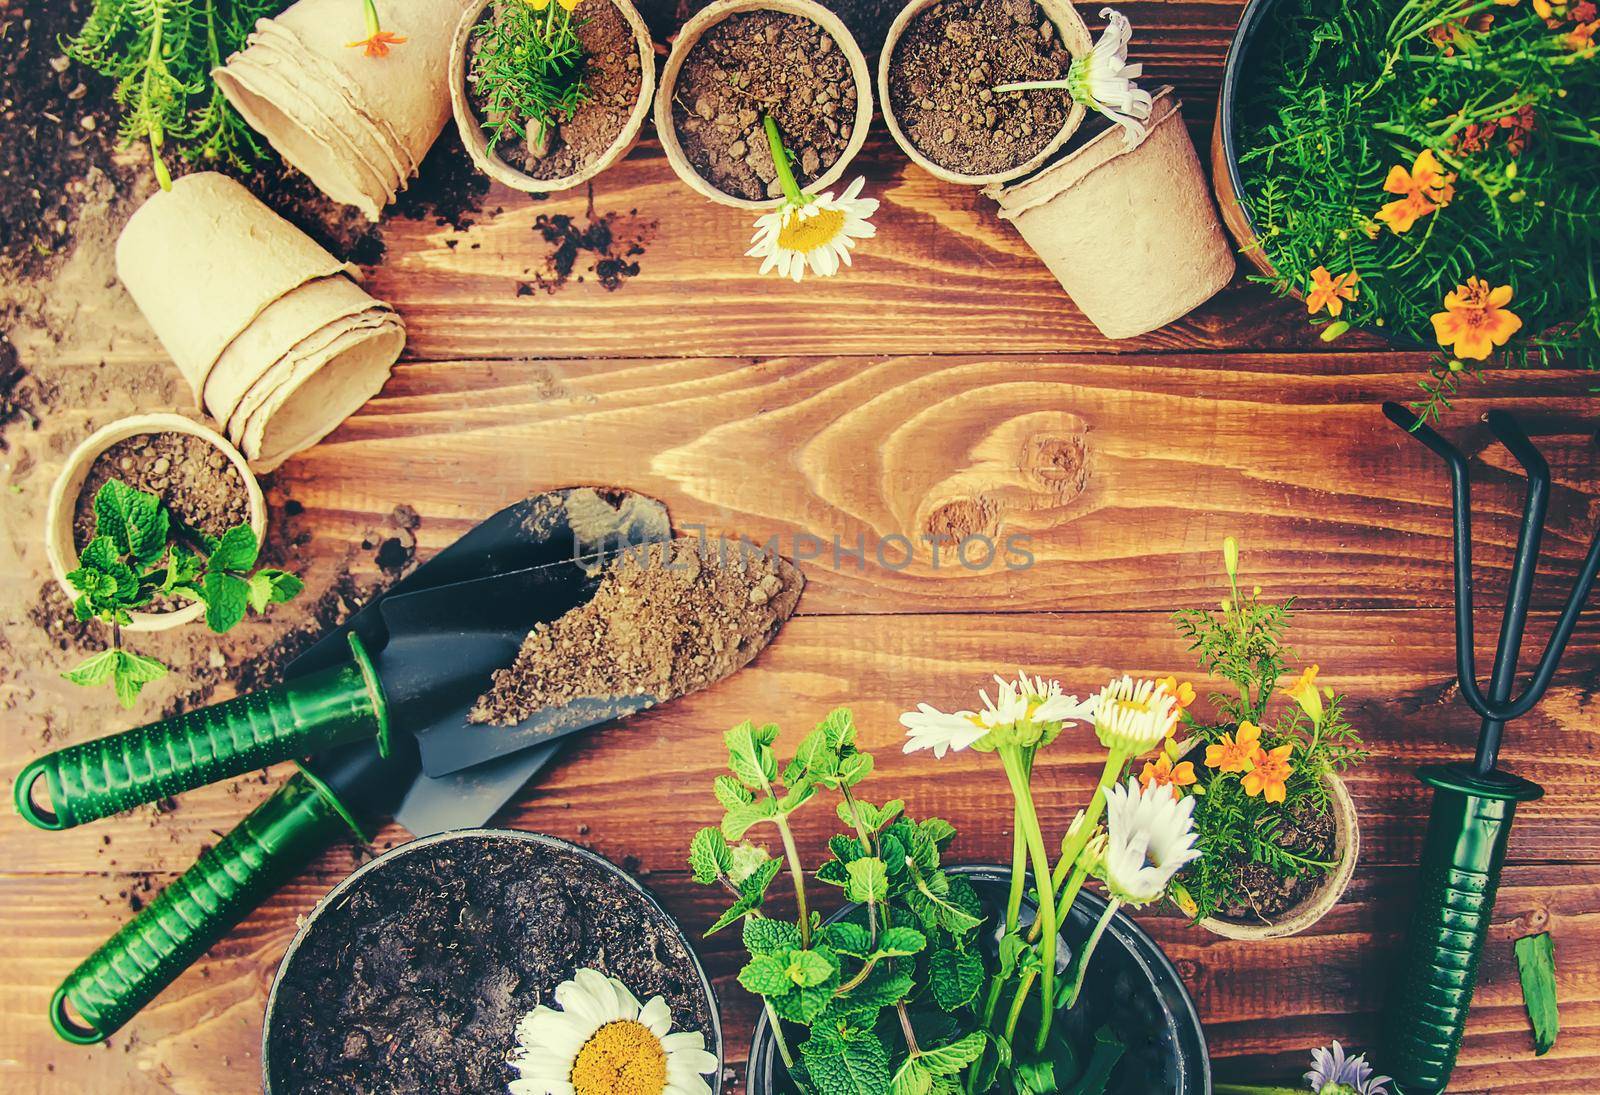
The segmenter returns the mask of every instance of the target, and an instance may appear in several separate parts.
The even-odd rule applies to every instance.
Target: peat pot
[[[1330,869],[1316,888],[1299,904],[1272,921],[1244,922],[1216,917],[1200,920],[1201,927],[1226,938],[1244,940],[1277,939],[1301,933],[1314,925],[1336,906],[1349,886],[1359,857],[1360,847],[1359,821],[1353,800],[1343,779],[1331,772],[1324,777],[1328,787],[1334,823],[1336,866]]]
[[[590,0],[573,16],[580,24],[593,21],[589,4],[609,4],[615,8],[633,39],[633,54],[612,57],[615,67],[625,68],[624,61],[637,61],[638,86],[630,112],[620,118],[620,127],[608,145],[570,171],[547,176],[534,175],[507,161],[498,146],[492,152],[468,83],[473,33],[483,20],[494,16],[489,9],[501,0],[478,0],[468,5],[456,29],[450,53],[450,95],[455,123],[463,144],[479,171],[515,189],[531,193],[555,192],[581,185],[624,158],[637,142],[643,122],[650,110],[655,90],[655,55],[651,33],[631,0]],[[579,115],[592,104],[586,103],[578,108]],[[580,38],[586,32],[579,26]]]
[[[80,595],[67,578],[68,573],[77,568],[79,555],[73,532],[77,500],[98,457],[119,442],[138,435],[174,433],[198,437],[219,451],[239,474],[248,501],[249,523],[259,543],[264,542],[268,510],[259,484],[241,453],[216,431],[175,413],[153,413],[129,416],[102,427],[73,450],[51,488],[47,508],[44,544],[53,575],[71,601]],[[130,612],[131,620],[122,630],[132,632],[163,631],[199,620],[204,615],[205,605],[194,601],[164,612]]]
[[[1209,1095],[1211,1088],[1208,1052],[1199,1016],[1176,968],[1150,936],[1124,913],[1113,917],[1093,956],[1083,994],[1074,1010],[1056,1019],[1085,1044],[1099,1025],[1108,1022],[1129,1047],[1108,1084],[1107,1095]],[[765,1012],[757,1024],[750,1055],[747,1083],[748,1095],[790,1095],[795,1090],[786,1080]],[[975,888],[989,918],[981,931],[992,958],[1008,895],[1010,869],[994,866],[957,866],[950,870],[967,878]],[[1071,956],[1086,939],[1105,908],[1105,899],[1084,889],[1078,896],[1063,932],[1060,961]],[[851,905],[839,910],[828,922],[837,921],[859,907]]]
[[[848,137],[832,165],[820,164],[816,177],[808,179],[802,164],[796,173],[805,192],[818,195],[836,185],[865,142],[873,111],[871,73],[864,55],[847,27],[836,15],[814,0],[715,0],[684,23],[663,68],[654,106],[655,126],[669,164],[682,181],[699,194],[718,204],[752,210],[770,209],[780,203],[781,197],[744,198],[719,187],[693,163],[674,115],[674,104],[681,99],[685,65],[705,36],[726,21],[753,13],[800,16],[818,27],[844,59],[854,91],[854,106],[845,101],[829,104],[834,111],[831,117],[836,127],[848,126]],[[736,120],[746,156],[760,156],[758,145],[766,144],[757,127],[744,124],[750,119]],[[707,109],[707,117],[687,119],[694,125],[718,126],[720,116]],[[786,142],[795,153],[793,134],[785,134]],[[700,104],[687,103],[684,108],[693,112]]]
[[[676,1029],[686,1029],[686,1013],[705,1036],[707,1050],[723,1061],[723,1043],[715,992],[687,937],[654,896],[623,870],[590,851],[554,837],[511,830],[472,829],[424,837],[402,844],[356,870],[325,895],[301,924],[275,975],[265,1011],[261,1057],[264,1095],[294,1095],[320,1076],[326,1081],[315,1090],[351,1090],[352,1078],[334,1074],[369,1055],[372,1071],[397,1090],[502,1091],[515,1070],[500,1067],[512,1048],[515,1023],[537,1003],[553,1004],[553,989],[579,966],[598,962],[626,983],[642,1003],[658,993],[668,998]],[[707,1079],[715,1095],[722,1093],[721,1067]]]

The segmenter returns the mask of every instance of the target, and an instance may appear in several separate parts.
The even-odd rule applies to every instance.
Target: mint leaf
[[[886,957],[904,957],[918,954],[926,948],[927,940],[922,933],[910,927],[895,926],[887,929],[881,934],[876,948],[879,954]]]
[[[739,841],[755,825],[774,816],[776,811],[776,802],[770,798],[764,798],[756,802],[729,810],[722,821],[721,830],[728,841]]]
[[[725,741],[729,750],[729,767],[739,781],[752,790],[765,789],[776,779],[777,769],[771,746],[777,737],[777,727],[769,724],[758,729],[749,720],[725,733]]]
[[[251,606],[257,613],[264,612],[268,605],[287,602],[299,594],[304,588],[303,582],[297,577],[284,571],[270,568],[264,568],[248,578],[251,589]]]
[[[860,985],[841,996],[835,1003],[835,1010],[844,1013],[866,1010],[875,1010],[890,1006],[911,995],[915,988],[915,981],[911,973],[904,970],[890,970],[887,964],[876,965]]]
[[[948,1045],[924,1051],[920,1059],[929,1071],[936,1075],[947,1076],[956,1074],[976,1060],[982,1054],[987,1043],[986,1034],[975,1031]]]
[[[756,956],[742,968],[738,976],[741,986],[753,994],[768,997],[782,996],[795,988],[782,956],[761,954]]]
[[[956,836],[956,828],[946,820],[938,818],[928,818],[919,823],[919,830],[933,842],[940,849]]]
[[[823,949],[795,950],[791,956],[788,974],[795,984],[803,988],[813,988],[824,984],[831,978],[837,976],[839,969],[837,959]]]
[[[869,1029],[846,1026],[830,1037],[819,1038],[817,1030],[801,1047],[801,1054],[808,1072],[821,1095],[882,1095],[890,1087],[891,1077],[889,1055],[881,1040]]]
[[[848,900],[865,904],[883,901],[887,895],[887,871],[883,860],[873,857],[864,857],[846,865],[848,879],[845,890]]]
[[[713,884],[721,876],[730,874],[732,867],[732,852],[719,829],[709,826],[698,831],[690,843],[689,864],[695,881],[701,884]]]
[[[754,802],[754,795],[733,777],[725,775],[720,775],[715,778],[713,785],[713,793],[725,810],[731,810]]]
[[[786,921],[768,917],[746,918],[743,930],[743,941],[746,948],[752,955],[767,955],[798,950],[801,945],[801,936],[797,926]]]
[[[772,999],[774,1010],[782,1019],[809,1026],[821,1016],[833,999],[835,984],[831,982],[817,987],[798,987],[783,996]]]
[[[865,959],[872,946],[870,933],[866,927],[847,921],[839,921],[822,927],[818,933],[818,939],[835,952],[859,959]]]
[[[114,652],[117,656],[112,676],[114,689],[122,707],[131,708],[145,684],[159,679],[168,673],[167,667],[154,659],[119,650]]]
[[[1546,932],[1520,938],[1515,941],[1514,949],[1524,1001],[1532,1029],[1536,1056],[1542,1056],[1554,1046],[1559,1032],[1559,1020],[1553,938]]]
[[[252,529],[247,525],[242,524],[231,527],[225,531],[208,559],[208,569],[246,572],[254,568],[259,552],[259,545]]]
[[[933,1085],[933,1077],[918,1058],[908,1058],[895,1073],[890,1086],[889,1095],[929,1095]]]
[[[769,859],[749,875],[740,885],[741,896],[705,933],[708,937],[720,931],[761,906],[767,890],[781,868],[782,860]]]
[[[220,570],[208,570],[202,588],[206,610],[206,623],[213,632],[222,633],[229,630],[243,619],[247,610],[249,598],[249,585],[243,579]]]
[[[748,843],[741,843],[730,848],[732,860],[728,873],[730,880],[737,886],[741,885],[759,869],[772,860],[765,848]]]
[[[117,480],[108,480],[95,495],[96,536],[110,537],[119,555],[130,555],[140,562],[147,562],[159,554],[166,544],[170,529],[169,516],[156,495],[136,490]]]
[[[944,1011],[955,1011],[971,1002],[977,995],[982,985],[984,971],[982,959],[977,953],[968,950],[942,949],[930,955],[928,967],[929,984],[936,1003]]]
[[[109,649],[90,657],[74,668],[61,674],[64,679],[81,686],[96,686],[106,681],[111,675],[116,667],[118,650]]]

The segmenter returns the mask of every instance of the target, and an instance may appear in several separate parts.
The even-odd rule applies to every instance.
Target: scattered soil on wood
[[[116,479],[133,488],[157,495],[177,522],[217,538],[229,528],[249,522],[249,502],[241,475],[224,454],[200,437],[175,431],[135,435],[113,444],[93,461],[75,504],[73,528],[76,547],[81,551],[95,535],[94,495],[110,480]]]
[[[1325,873],[1307,871],[1281,878],[1264,864],[1240,862],[1233,865],[1233,875],[1239,888],[1246,896],[1245,900],[1218,910],[1219,918],[1240,923],[1258,923],[1276,921],[1308,899],[1324,879]],[[1312,803],[1303,800],[1291,809],[1290,816],[1280,828],[1278,842],[1286,851],[1318,861],[1330,861],[1334,855],[1336,840],[1335,822],[1331,814],[1318,814]]]
[[[794,170],[802,188],[834,165],[849,144],[853,130],[858,92],[845,53],[824,29],[804,17],[767,11],[734,13],[712,27],[690,48],[678,76],[673,98],[673,122],[684,153],[697,172],[722,192],[748,201],[780,196],[782,192],[761,117],[771,114],[794,161]]]
[[[473,837],[436,844],[401,856],[362,878],[311,927],[280,984],[268,1048],[276,1085],[303,1095],[427,1092],[431,1095],[503,1092],[518,1073],[510,1066],[518,1021],[539,1004],[554,1006],[554,988],[583,967],[620,979],[642,1002],[661,994],[671,1007],[675,1029],[702,1032],[710,1043],[713,1016],[690,953],[675,925],[632,886],[571,851],[505,839]]]
[[[550,623],[537,625],[526,639],[512,667],[496,672],[491,690],[479,700],[470,717],[475,722],[512,725],[543,709],[580,697],[619,697],[647,694],[664,701],[725,677],[754,658],[793,612],[804,581],[792,564],[741,542],[681,540],[626,553],[606,567],[591,600]]]
[[[1065,125],[1072,101],[1064,89],[996,93],[991,88],[1008,83],[1065,78],[1072,58],[1060,42],[1057,28],[1033,0],[946,0],[927,9],[913,19],[894,48],[889,78],[890,104],[907,138],[919,152],[942,167],[968,175],[990,174],[1018,166],[1041,152]]]
[[[636,209],[625,214],[613,211],[595,218],[592,208],[587,218],[581,221],[567,214],[538,215],[532,230],[541,235],[549,250],[543,268],[524,270],[532,278],[518,282],[517,295],[530,297],[537,290],[551,295],[573,281],[581,283],[591,277],[608,291],[614,291],[641,272],[639,260],[656,234],[658,222],[641,217]],[[589,261],[586,272],[578,272],[580,262],[586,255]]]
[[[570,114],[558,115],[554,134],[545,136],[541,150],[538,126],[521,119],[530,136],[518,140],[513,132],[495,146],[494,154],[510,166],[535,179],[558,179],[573,175],[601,157],[617,139],[638,102],[642,79],[639,55],[631,25],[614,4],[604,3],[580,9],[576,33],[584,53],[583,79],[586,92],[584,101]],[[486,99],[476,87],[472,88],[473,102],[480,120],[488,116]],[[477,67],[475,59],[482,39],[474,38],[469,73]],[[484,21],[494,18],[495,7],[485,10]]]

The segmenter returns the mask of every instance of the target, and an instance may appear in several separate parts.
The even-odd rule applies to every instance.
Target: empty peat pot
[[[554,192],[579,186],[625,157],[637,142],[643,122],[650,110],[655,88],[655,57],[652,36],[636,7],[628,0],[587,0],[573,15],[577,35],[584,48],[586,97],[569,116],[561,117],[543,142],[509,133],[491,149],[483,108],[473,77],[474,59],[483,35],[479,29],[500,16],[500,0],[480,0],[468,6],[456,30],[450,54],[450,93],[454,118],[460,137],[475,165],[489,176],[513,188],[532,193]]]
[[[1300,901],[1282,912],[1268,917],[1256,916],[1248,919],[1213,916],[1199,921],[1202,927],[1223,937],[1241,940],[1277,939],[1298,934],[1313,926],[1337,905],[1351,882],[1360,852],[1360,829],[1355,804],[1342,777],[1330,772],[1323,777],[1327,787],[1332,823],[1332,855],[1334,864]]]
[[[1176,968],[1144,930],[1125,914],[1114,915],[1094,953],[1080,999],[1072,1011],[1057,1015],[1071,1038],[1087,1047],[1099,1027],[1108,1023],[1127,1047],[1105,1090],[1108,1095],[1208,1095],[1212,1091],[1207,1048],[1199,1016]],[[983,904],[987,922],[979,931],[991,961],[998,943],[1009,888],[1010,868],[961,865],[950,870],[970,880]],[[747,1076],[748,1095],[792,1095],[796,1090],[787,1078],[764,1012],[756,1027]],[[1094,927],[1106,904],[1103,898],[1086,890],[1079,893],[1064,929],[1058,962],[1069,961]],[[853,904],[840,909],[828,922],[838,921],[861,907]],[[1030,916],[1036,906],[1026,899],[1025,910]]]
[[[409,841],[361,867],[331,890],[306,917],[280,964],[268,1000],[263,1027],[263,1088],[267,1095],[365,1095],[405,1090],[450,1095],[504,1091],[518,1073],[510,1064],[518,1021],[538,1004],[554,1005],[554,989],[583,967],[621,979],[642,1003],[660,994],[671,1007],[673,1030],[702,1032],[708,1051],[722,1061],[722,1037],[714,989],[683,932],[654,897],[626,873],[600,856],[558,838],[516,831],[477,828]],[[721,1069],[705,1079],[720,1095]]]

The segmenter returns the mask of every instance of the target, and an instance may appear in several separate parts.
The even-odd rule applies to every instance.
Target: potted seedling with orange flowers
[[[1310,320],[1330,342],[1354,325],[1374,330],[1399,345],[1437,350],[1413,409],[1425,420],[1449,407],[1462,378],[1487,365],[1600,365],[1600,281],[1595,278],[1595,256],[1600,250],[1600,143],[1593,120],[1600,115],[1600,7],[1592,0],[1253,0],[1246,8],[1226,68],[1212,156],[1223,215],[1266,285],[1304,300]]]
[[[1180,722],[1161,753],[1141,770],[1141,783],[1169,785],[1176,796],[1193,796],[1199,858],[1184,873],[1175,902],[1208,929],[1231,938],[1274,938],[1295,934],[1311,926],[1337,904],[1353,873],[1359,851],[1359,830],[1354,805],[1340,773],[1365,758],[1360,737],[1344,716],[1344,697],[1318,685],[1316,664],[1293,672],[1284,639],[1292,617],[1292,599],[1280,602],[1262,599],[1259,587],[1247,592],[1238,585],[1238,548],[1231,536],[1224,544],[1227,593],[1215,610],[1187,609],[1175,615],[1176,626],[1219,688],[1209,698],[1210,716],[1201,716],[1198,705],[1186,701]],[[1181,685],[1180,699],[1193,701],[1192,686]]]

